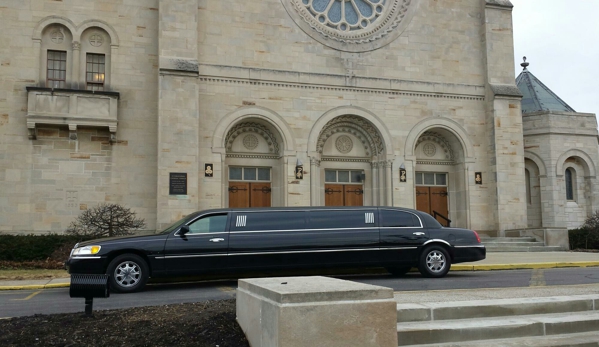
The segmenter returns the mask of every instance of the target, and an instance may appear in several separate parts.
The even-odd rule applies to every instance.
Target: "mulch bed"
[[[249,347],[247,340],[236,320],[235,300],[222,300],[197,303],[98,311],[94,311],[92,317],[87,317],[82,313],[68,314],[38,315],[0,320],[0,346],[8,347],[53,346],[69,347],[84,346],[111,347],[117,346],[180,347]]]

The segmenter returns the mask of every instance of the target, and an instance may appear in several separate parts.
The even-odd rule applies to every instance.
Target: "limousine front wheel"
[[[145,285],[149,277],[149,270],[147,264],[140,256],[133,254],[124,254],[118,256],[111,261],[107,269],[107,273],[110,277],[110,286],[113,291],[125,293],[134,292],[142,289]]]
[[[449,256],[447,251],[442,246],[432,245],[425,248],[420,258],[419,269],[420,273],[425,277],[429,277],[434,278],[444,277],[448,272],[451,266],[451,260]]]

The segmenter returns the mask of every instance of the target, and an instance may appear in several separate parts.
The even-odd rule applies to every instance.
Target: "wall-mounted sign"
[[[406,182],[407,180],[407,173],[406,169],[402,168],[399,169],[400,182]]]
[[[209,163],[205,164],[205,177],[213,177],[213,164],[207,164]]]
[[[482,176],[482,172],[475,172],[475,184],[482,185],[483,183]]]
[[[187,195],[187,173],[169,173],[169,195]]]

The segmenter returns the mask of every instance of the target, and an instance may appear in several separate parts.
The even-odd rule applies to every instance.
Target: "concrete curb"
[[[451,271],[482,271],[505,270],[530,269],[548,269],[552,268],[587,267],[599,267],[599,261],[586,261],[584,262],[556,262],[534,263],[497,264],[481,265],[452,265]],[[5,290],[24,290],[45,289],[69,287],[71,283],[48,283],[50,284],[22,285],[0,286],[0,291]]]

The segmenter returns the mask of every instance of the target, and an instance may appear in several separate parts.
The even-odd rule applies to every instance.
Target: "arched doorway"
[[[283,192],[284,164],[282,159],[283,143],[281,136],[270,123],[262,119],[249,117],[242,120],[233,125],[227,133],[224,140],[226,153],[225,162],[225,175],[227,182],[227,189],[226,206],[235,208],[280,206],[284,205]]]
[[[385,205],[390,192],[387,188],[391,176],[390,163],[386,160],[386,150],[383,138],[376,126],[362,116],[348,114],[335,117],[328,121],[320,131],[317,139],[316,148],[319,157],[317,161],[319,181],[324,183],[320,186],[321,201],[326,206],[344,206]]]
[[[540,172],[539,168],[535,162],[527,158],[525,160],[526,197],[527,207],[527,219],[529,228],[539,228],[543,226],[542,220],[541,191]]]
[[[451,131],[443,128],[430,128],[422,133],[416,142],[414,152],[416,159],[414,177],[416,204],[416,209],[429,213],[433,216],[443,225],[466,225],[463,220],[467,213],[466,190],[467,192],[466,168],[464,160],[464,151],[461,143]]]

